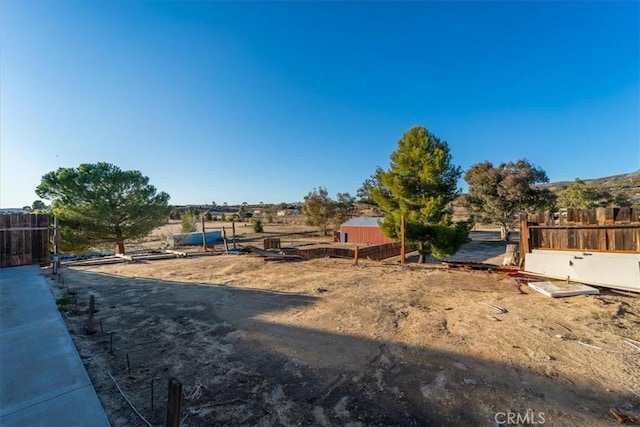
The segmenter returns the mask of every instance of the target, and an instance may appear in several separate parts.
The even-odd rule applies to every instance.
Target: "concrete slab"
[[[25,282],[21,277],[25,277],[13,272],[5,272],[5,270],[19,270],[23,267],[13,267],[0,270],[0,330],[4,331],[19,327],[25,327],[31,325],[36,325],[51,320],[58,319],[60,316],[57,310],[51,310],[52,296],[48,288],[41,286],[34,286]],[[40,270],[38,267],[38,275]]]
[[[543,281],[539,282],[529,282],[528,286],[540,293],[549,297],[557,298],[558,297],[564,297],[580,295],[595,295],[599,294],[599,290],[595,288],[579,283],[558,284],[548,281]]]
[[[38,425],[57,426],[106,426],[110,425],[46,283],[38,265],[0,269],[0,426],[34,426]]]
[[[1,418],[1,426],[50,426],[78,427],[93,426],[108,426],[109,424],[105,417],[94,418],[97,414],[96,407],[102,407],[91,384],[55,397],[50,400],[34,405],[25,410],[18,411]],[[55,408],[55,413],[52,413],[52,408]]]

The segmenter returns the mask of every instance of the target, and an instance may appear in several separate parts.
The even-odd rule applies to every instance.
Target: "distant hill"
[[[636,200],[640,199],[640,170],[629,173],[605,177],[588,179],[580,177],[589,187],[596,188],[607,191],[615,196],[621,195],[631,200]],[[568,187],[574,181],[559,181],[540,185],[539,188],[546,188],[557,194]]]
[[[585,179],[580,177],[589,187],[605,190],[615,196],[621,195],[635,203],[640,203],[640,170],[630,173],[598,178]],[[464,194],[453,202],[453,207],[454,211],[453,218],[454,221],[466,220],[469,216],[469,212],[462,204],[462,197]],[[568,187],[574,181],[557,181],[538,185],[537,188],[546,188],[557,195]]]

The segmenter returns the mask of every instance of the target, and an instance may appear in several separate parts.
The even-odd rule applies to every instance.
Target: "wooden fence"
[[[584,209],[567,209],[566,213],[562,213],[556,215],[544,214],[520,214],[520,246],[521,258],[534,249],[573,250],[580,250],[612,252],[640,253],[640,208],[599,208],[590,210]]]
[[[31,214],[22,213],[18,214],[0,214],[0,267],[6,267],[23,265],[38,264],[42,266],[49,265],[51,261],[49,244],[50,222],[50,217],[46,214]]]
[[[401,245],[399,242],[385,244],[365,247],[358,249],[360,258],[378,261],[400,255]],[[328,247],[324,248],[300,249],[290,254],[298,255],[306,259],[312,259],[328,257],[349,258],[354,258],[355,254],[355,249],[349,248],[339,248]]]

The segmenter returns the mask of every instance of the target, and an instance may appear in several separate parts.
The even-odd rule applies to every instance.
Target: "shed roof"
[[[380,221],[384,220],[384,217],[357,217],[349,220],[342,224],[342,226],[352,226],[373,227],[378,227]]]

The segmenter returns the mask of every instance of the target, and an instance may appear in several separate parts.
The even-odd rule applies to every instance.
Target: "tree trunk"
[[[121,230],[117,225],[115,228],[115,240],[117,247],[117,253],[120,254],[125,254],[124,241]]]
[[[420,245],[418,263],[423,264],[421,263],[426,263],[426,255],[428,255],[428,249],[427,251],[428,242],[421,242]]]
[[[509,241],[509,234],[510,234],[507,227],[503,225],[500,227],[501,239],[503,241]]]

